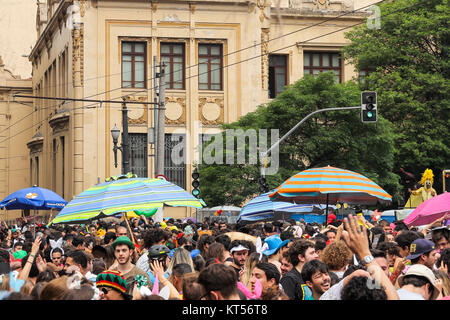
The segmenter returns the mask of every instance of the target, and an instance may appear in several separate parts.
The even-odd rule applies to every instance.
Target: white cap
[[[230,253],[234,253],[232,252],[237,251],[249,250],[249,249],[240,244],[239,246],[233,247],[230,251]]]

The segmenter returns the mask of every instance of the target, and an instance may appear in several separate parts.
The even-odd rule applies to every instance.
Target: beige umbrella
[[[228,232],[224,234],[228,235],[230,237],[231,241],[238,240],[245,240],[250,241],[255,244],[256,244],[256,242],[257,238],[248,234],[240,232]]]

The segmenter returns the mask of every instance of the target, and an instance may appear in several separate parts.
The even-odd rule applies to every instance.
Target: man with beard
[[[230,247],[231,246],[230,252],[232,256],[233,260],[232,264],[231,265],[235,271],[237,277],[237,281],[240,281],[240,273],[243,269],[249,252],[249,248],[245,247],[239,240],[235,240],[231,243]]]
[[[283,276],[288,272],[292,270],[293,266],[290,262],[289,257],[289,255],[287,251],[283,252],[281,260],[281,275]]]
[[[135,247],[129,238],[125,236],[120,236],[113,242],[112,246],[117,263],[117,265],[115,269],[121,272],[127,283],[127,293],[130,294],[133,289],[136,276],[139,275],[147,280],[147,284],[150,284],[150,279],[146,273],[132,263],[132,257],[134,253]]]
[[[303,239],[299,239],[294,241],[287,251],[289,255],[289,259],[293,266],[294,267],[281,278],[280,283],[284,291],[291,300],[309,300],[312,298],[311,291],[307,285],[306,286],[301,274],[303,267],[308,261],[318,259],[318,256],[315,250],[315,244],[311,241]]]
[[[406,257],[407,260],[411,260],[412,265],[416,264],[420,264],[424,265],[433,271],[435,265],[437,261],[435,245],[432,241],[424,239],[416,239],[411,243],[409,253],[410,251],[410,255]]]
[[[313,300],[319,300],[323,293],[325,293],[331,286],[331,279],[329,273],[328,266],[320,260],[310,260],[303,266],[301,274],[304,281],[307,286],[312,290]]]

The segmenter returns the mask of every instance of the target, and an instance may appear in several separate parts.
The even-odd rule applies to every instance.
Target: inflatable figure
[[[405,208],[414,208],[418,206],[423,202],[437,195],[436,190],[432,187],[433,183],[433,179],[434,175],[431,169],[426,169],[422,176],[420,183],[423,186],[415,190],[411,190],[411,195],[409,199],[405,205]]]

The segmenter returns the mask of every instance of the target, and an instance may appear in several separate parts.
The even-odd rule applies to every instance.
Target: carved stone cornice
[[[46,46],[46,39],[52,38],[54,33],[59,27],[59,20],[61,17],[65,17],[68,7],[72,4],[72,0],[61,0],[55,12],[47,23],[45,28],[37,40],[29,56],[30,61],[32,61],[39,58],[41,54],[40,53],[42,49]],[[38,18],[39,20],[39,13]]]
[[[30,151],[30,154],[38,153],[43,151],[43,147],[44,137],[43,139],[42,135],[35,135],[31,140],[27,142],[27,146]]]
[[[63,131],[68,131],[69,129],[70,112],[65,112],[63,113],[58,113],[52,117],[49,121],[49,124],[52,129],[54,135]]]

